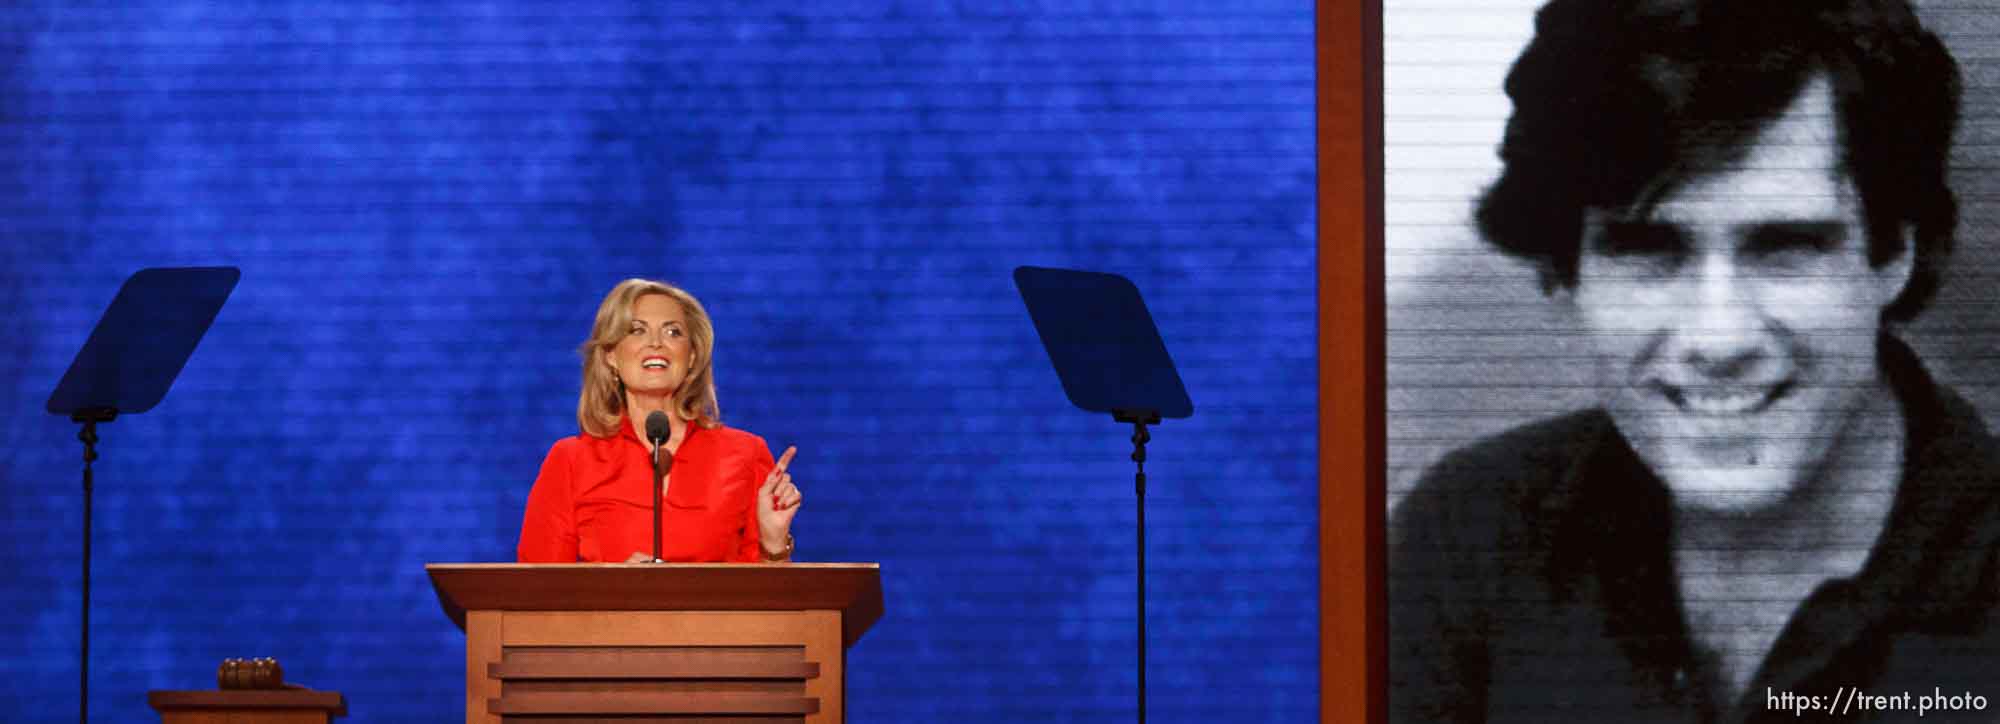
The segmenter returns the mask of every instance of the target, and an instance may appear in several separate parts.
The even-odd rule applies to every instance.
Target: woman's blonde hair
[[[590,337],[578,350],[583,357],[582,383],[576,417],[583,432],[598,437],[614,437],[625,406],[624,390],[615,370],[605,362],[604,356],[625,338],[633,317],[633,305],[641,297],[655,294],[665,296],[679,303],[685,316],[693,349],[690,361],[691,371],[675,395],[674,413],[681,419],[694,422],[704,428],[716,427],[720,417],[712,366],[714,335],[710,318],[696,298],[683,289],[658,281],[635,278],[620,282],[608,293],[598,308]]]

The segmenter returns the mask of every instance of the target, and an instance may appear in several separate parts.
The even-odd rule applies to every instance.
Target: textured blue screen
[[[576,348],[604,291],[625,276],[671,279],[698,294],[715,317],[723,419],[800,452],[793,469],[807,499],[796,526],[801,561],[880,561],[888,614],[849,654],[852,721],[1099,721],[1130,717],[1135,707],[1134,511],[1129,428],[1069,407],[1008,274],[1021,263],[1122,272],[1142,288],[1196,404],[1195,416],[1156,427],[1148,464],[1149,714],[1158,721],[1305,721],[1317,716],[1311,5],[1301,2],[878,3],[837,0],[809,3],[206,2],[20,3],[0,11],[0,431],[6,541],[0,550],[0,719],[59,722],[76,711],[82,498],[76,426],[40,408],[124,276],[149,265],[236,265],[243,281],[161,406],[102,427],[95,513],[91,712],[100,721],[147,721],[146,690],[209,688],[222,657],[275,656],[293,680],[346,694],[353,721],[450,721],[463,715],[463,636],[440,611],[421,566],[428,561],[510,561],[526,493],[550,442],[575,432]]]

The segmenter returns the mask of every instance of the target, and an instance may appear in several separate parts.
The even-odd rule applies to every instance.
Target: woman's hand
[[[648,553],[644,551],[634,551],[624,563],[646,563],[653,562],[652,556]]]
[[[786,448],[756,493],[757,517],[761,545],[766,556],[788,554],[789,528],[803,497],[786,469],[796,453],[796,446]]]

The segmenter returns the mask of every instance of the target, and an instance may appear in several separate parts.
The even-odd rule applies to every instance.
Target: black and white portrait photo
[[[1988,421],[2000,419],[2000,237],[2000,0],[1384,0],[1384,130],[1387,351],[1389,709],[1391,722],[2000,721],[2000,452]]]

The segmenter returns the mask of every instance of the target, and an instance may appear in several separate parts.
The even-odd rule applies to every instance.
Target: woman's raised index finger
[[[784,473],[789,463],[793,458],[796,452],[796,446],[788,446],[775,464],[774,471],[779,474]]]

